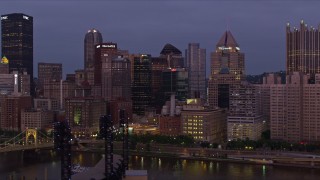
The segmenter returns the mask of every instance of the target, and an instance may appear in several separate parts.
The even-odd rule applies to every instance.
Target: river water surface
[[[141,169],[148,170],[148,179],[153,180],[169,180],[173,179],[182,180],[190,180],[229,179],[231,180],[236,179],[243,180],[247,179],[294,180],[305,180],[320,180],[320,170],[318,169],[297,168],[285,167],[277,167],[261,165],[242,164],[238,163],[188,160],[181,160],[173,158],[157,158],[137,156],[132,156],[130,159],[129,169]],[[33,180],[37,178],[39,180],[60,180],[60,163],[59,156],[52,151],[39,151],[39,152],[28,154],[24,154],[20,152],[13,152],[0,154],[0,180],[12,178],[13,179],[21,179],[23,176],[27,179]],[[96,153],[83,152],[79,153],[73,153],[72,158],[73,163],[79,164],[82,166],[93,167],[104,155],[100,153]]]

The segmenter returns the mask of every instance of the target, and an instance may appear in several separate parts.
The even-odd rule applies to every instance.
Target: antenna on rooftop
[[[227,25],[226,30],[229,31],[230,31],[230,17],[226,17],[226,27]]]

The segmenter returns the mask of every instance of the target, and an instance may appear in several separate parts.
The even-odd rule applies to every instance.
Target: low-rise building
[[[190,135],[197,141],[203,141],[219,143],[226,141],[226,123],[227,115],[225,109],[210,109],[209,107],[202,104],[200,99],[188,99],[187,104],[183,106],[181,113],[182,133],[186,135]]]
[[[36,98],[34,99],[33,100],[34,104],[34,108],[37,109],[43,109],[53,111],[58,111],[60,106],[59,103],[60,102],[56,99],[42,98]]]
[[[162,116],[160,117],[159,118],[159,130],[161,135],[176,136],[180,135],[181,133],[181,117],[179,116]]]
[[[54,120],[54,115],[53,111],[46,110],[42,109],[24,109],[22,110],[21,111],[21,129],[22,131],[28,129],[28,128],[39,129],[43,129],[52,127],[52,124]]]
[[[32,108],[32,101],[31,96],[13,95],[6,96],[8,95],[4,96],[0,96],[1,113],[0,114],[0,128],[3,130],[16,131],[20,131],[21,129],[21,110],[24,109]]]
[[[72,98],[66,98],[65,100],[66,118],[69,122],[72,132],[73,135],[78,138],[86,138],[95,136],[99,130],[99,120],[101,116],[106,114],[106,104],[103,98],[87,97],[74,97]]]

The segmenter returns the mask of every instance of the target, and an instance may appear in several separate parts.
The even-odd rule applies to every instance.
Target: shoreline
[[[305,164],[296,164],[276,163],[260,163],[248,160],[244,160],[227,158],[225,159],[221,158],[217,158],[203,157],[197,156],[193,157],[193,156],[188,157],[184,157],[180,156],[177,154],[169,154],[169,156],[165,156],[167,155],[163,153],[157,153],[151,152],[154,154],[143,153],[145,154],[140,153],[136,153],[136,154],[131,153],[130,155],[135,156],[135,155],[138,156],[157,157],[174,158],[184,160],[206,161],[222,162],[237,163],[243,164],[260,165],[272,166],[281,167],[303,168],[310,169],[320,169],[320,167],[318,166],[308,166]]]
[[[139,151],[129,150],[129,155],[132,156],[151,157],[162,158],[160,157],[167,158],[173,158],[183,160],[207,161],[222,162],[236,163],[245,164],[258,165],[262,165],[278,167],[288,167],[297,168],[316,169],[320,169],[320,166],[315,165],[313,166],[309,163],[302,163],[298,164],[292,163],[288,163],[274,162],[270,163],[270,161],[262,161],[262,159],[256,158],[245,159],[245,158],[241,159],[225,158],[216,158],[201,156],[187,156],[175,153],[166,152],[148,151]],[[99,152],[104,153],[104,151],[100,149],[92,150],[76,150],[73,152]],[[113,154],[117,154],[121,155],[122,151],[119,149],[115,149]],[[282,157],[285,158],[285,156]]]

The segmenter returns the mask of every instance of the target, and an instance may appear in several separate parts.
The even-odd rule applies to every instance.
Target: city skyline
[[[264,72],[276,71],[285,69],[285,29],[287,21],[293,26],[298,27],[302,18],[307,23],[316,27],[319,23],[314,16],[317,11],[316,5],[320,3],[314,2],[306,4],[299,0],[294,3],[290,1],[271,2],[231,1],[223,2],[202,2],[189,1],[182,3],[181,1],[167,2],[155,1],[151,2],[141,1],[130,2],[124,1],[117,2],[81,1],[73,9],[74,1],[63,1],[58,2],[50,1],[32,1],[27,3],[20,1],[4,1],[0,9],[2,14],[15,13],[24,13],[34,17],[34,70],[38,62],[63,63],[64,75],[83,68],[83,40],[86,32],[92,28],[98,29],[106,42],[112,41],[117,43],[120,49],[129,50],[130,53],[146,53],[158,56],[162,47],[167,43],[171,43],[183,52],[187,48],[188,43],[197,42],[207,51],[207,77],[210,73],[209,69],[210,65],[208,54],[214,51],[214,47],[223,32],[230,28],[243,50],[246,54],[247,68],[246,74],[260,74]],[[62,43],[61,39],[67,39],[66,43]],[[229,13],[224,13],[227,7]],[[271,52],[266,56],[265,51]]]

